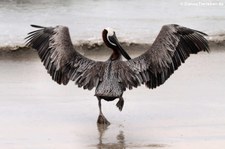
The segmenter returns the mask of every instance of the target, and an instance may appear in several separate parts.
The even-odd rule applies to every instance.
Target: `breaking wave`
[[[82,40],[74,42],[74,46],[77,51],[79,51],[84,54],[87,52],[91,52],[108,51],[101,39],[92,39],[90,40]],[[212,35],[206,37],[209,42],[210,47],[212,51],[217,50],[224,50],[225,52],[225,33],[220,33],[222,34]],[[148,49],[151,45],[153,43],[146,43],[134,41],[122,41],[121,44],[127,51],[136,51],[136,50],[140,51],[144,51]],[[14,45],[0,46],[0,53],[4,53],[5,54],[18,51],[23,52],[21,51],[26,51],[30,48],[25,47],[25,44],[18,44]]]

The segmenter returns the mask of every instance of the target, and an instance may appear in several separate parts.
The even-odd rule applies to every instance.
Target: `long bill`
[[[128,60],[132,59],[131,58],[128,54],[122,47],[119,42],[115,34],[115,32],[113,36],[111,36],[111,37],[110,41],[111,39],[115,45],[116,43],[116,47],[117,46],[120,53]]]

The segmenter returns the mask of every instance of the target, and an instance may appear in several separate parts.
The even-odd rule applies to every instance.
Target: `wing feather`
[[[90,90],[96,86],[98,81],[100,80],[101,74],[104,68],[104,63],[95,61],[87,58],[78,53],[74,48],[70,38],[69,32],[68,28],[64,26],[48,27],[44,27],[36,25],[30,25],[33,27],[38,28],[37,30],[30,32],[26,38],[26,45],[33,48],[37,50],[39,56],[48,73],[53,77],[51,78],[59,84],[63,84],[66,85],[70,80],[74,81],[79,87],[83,87]],[[95,70],[93,69],[98,68]]]
[[[118,61],[114,62],[111,68],[123,89],[135,87],[144,84],[149,88],[155,88],[165,82],[191,54],[195,54],[201,51],[209,51],[208,41],[203,37],[207,35],[202,32],[177,25],[172,24],[170,25],[164,25],[150,49],[138,57],[127,61]],[[103,62],[98,62],[88,59],[77,52],[73,47],[69,34],[68,28],[63,26],[51,27],[45,27],[34,25],[31,26],[38,28],[38,30],[30,32],[27,37],[27,45],[37,50],[39,56],[48,72],[57,83],[67,84],[69,80],[73,81],[80,87],[91,90],[93,88],[103,79],[104,71],[107,65]]]
[[[150,49],[143,54],[136,58],[126,61],[126,64],[136,75],[141,84],[145,84],[149,88],[155,88],[159,86],[165,82],[178,68],[191,54],[195,54],[201,51],[205,51],[209,52],[208,41],[203,37],[208,35],[204,33],[196,30],[195,30],[184,27],[174,24],[164,25]]]

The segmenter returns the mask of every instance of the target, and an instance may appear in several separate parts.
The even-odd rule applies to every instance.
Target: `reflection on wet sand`
[[[98,127],[99,137],[99,143],[96,145],[97,149],[109,149],[107,148],[114,149],[124,149],[126,147],[124,134],[123,131],[120,130],[118,135],[116,136],[117,142],[113,143],[104,143],[104,139],[103,137],[105,132],[107,131],[108,127],[109,126],[105,125],[98,124],[97,127]]]
[[[107,131],[109,129],[107,125],[98,124],[97,127],[99,134],[99,142],[96,146],[97,149],[117,149],[134,148],[140,148],[144,147],[151,148],[159,148],[167,146],[163,144],[142,144],[144,145],[130,143],[126,142],[126,137],[125,139],[124,131],[120,129],[117,136],[116,137],[117,142],[104,143],[104,139],[105,140],[108,138],[104,138],[104,135]],[[111,137],[113,137],[112,135]]]

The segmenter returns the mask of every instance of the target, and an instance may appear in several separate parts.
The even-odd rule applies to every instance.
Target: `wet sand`
[[[0,59],[0,144],[1,148],[8,149],[80,149],[84,148],[97,149],[149,148],[153,149],[158,148],[181,149],[212,149],[223,148],[225,145],[225,68],[225,52],[202,53],[193,55],[167,80],[165,84],[154,90],[147,89],[143,86],[124,93],[125,103],[122,113],[115,106],[117,101],[111,102],[103,102],[103,111],[105,115],[112,124],[106,128],[98,127],[96,123],[98,112],[98,107],[96,97],[94,97],[94,91],[89,91],[81,89],[76,86],[71,82],[68,86],[61,86],[52,81],[50,77],[46,72],[39,59],[35,55],[33,58],[12,60],[8,59]]]

